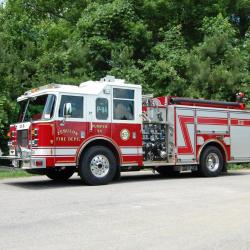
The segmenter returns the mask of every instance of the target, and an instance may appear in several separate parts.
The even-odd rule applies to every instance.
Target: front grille
[[[28,130],[18,130],[17,133],[17,142],[18,146],[27,147],[28,145]]]

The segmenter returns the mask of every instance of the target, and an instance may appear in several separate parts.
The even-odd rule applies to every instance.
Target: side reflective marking
[[[194,124],[194,117],[192,116],[178,116],[179,121],[182,132],[183,137],[185,142],[185,146],[178,146],[178,154],[194,154],[194,152],[191,141],[188,129],[188,124]]]

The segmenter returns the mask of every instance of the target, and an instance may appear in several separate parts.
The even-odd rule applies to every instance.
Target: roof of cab
[[[110,86],[125,87],[141,89],[141,85],[131,84],[127,83],[125,80],[121,79],[116,79],[115,77],[111,76],[107,76],[98,81],[89,81],[81,83],[79,86],[72,85],[52,84],[47,85],[27,91],[21,96],[16,100],[19,101],[32,97],[48,93],[58,93],[58,92],[62,93],[81,94],[94,95],[98,95],[102,91]]]

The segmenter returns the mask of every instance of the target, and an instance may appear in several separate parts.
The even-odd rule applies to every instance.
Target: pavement
[[[201,249],[250,250],[250,171],[231,171],[219,178],[201,178],[186,174],[176,178],[164,178],[149,171],[127,173],[123,173],[120,181],[104,186],[84,186],[76,175],[65,184],[57,184],[43,176],[3,180],[0,181],[0,249],[89,249],[144,249],[182,249]]]

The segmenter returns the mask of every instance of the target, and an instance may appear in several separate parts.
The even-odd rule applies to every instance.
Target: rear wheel
[[[208,146],[203,152],[201,156],[199,168],[199,172],[202,176],[207,177],[215,177],[221,174],[223,167],[223,157],[221,152],[217,147],[213,146]]]
[[[83,182],[89,185],[103,185],[107,184],[113,180],[115,176],[117,171],[118,171],[117,164],[114,154],[107,148],[103,146],[96,146],[88,149],[87,150],[83,155],[79,168],[79,174]]]
[[[55,181],[65,181],[67,180],[74,174],[75,170],[74,168],[63,168],[57,169],[57,168],[55,169],[48,169],[46,172],[46,176],[51,179]]]

